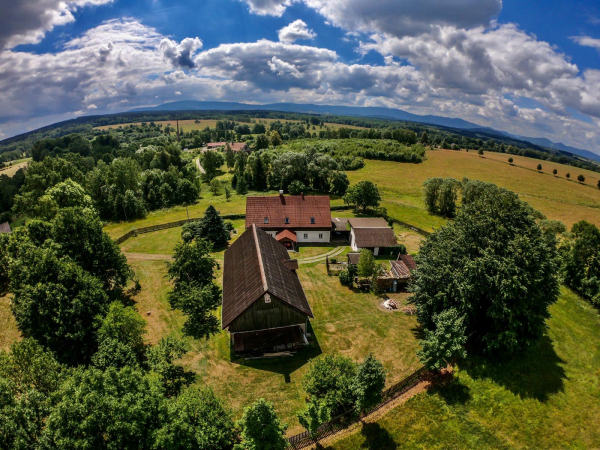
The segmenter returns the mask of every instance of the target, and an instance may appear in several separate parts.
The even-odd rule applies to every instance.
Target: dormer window
[[[289,224],[289,217],[286,217],[285,220],[285,224]]]
[[[310,223],[313,224],[315,224],[315,218],[313,217],[310,218]]]
[[[265,217],[264,219],[264,223],[267,224],[269,223],[269,221],[268,217]]]

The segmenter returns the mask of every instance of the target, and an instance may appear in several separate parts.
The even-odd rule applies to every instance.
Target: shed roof
[[[9,222],[5,222],[0,224],[0,233],[4,233],[9,234],[12,232]]]
[[[347,254],[349,264],[354,264],[354,265],[358,264],[360,257],[360,253],[354,253],[352,252]]]
[[[414,256],[401,254],[397,256],[398,261],[402,261],[408,268],[411,271],[417,268],[416,263],[413,257]]]
[[[277,234],[275,238],[277,241],[281,241],[286,239],[291,241],[293,242],[297,242],[297,238],[296,233],[288,229],[285,229]]]
[[[391,261],[391,266],[392,270],[397,277],[403,279],[407,279],[411,277],[412,270],[416,268],[415,262],[412,256],[408,255],[399,255],[397,261]]]
[[[328,196],[306,196],[302,195],[292,196],[278,195],[274,196],[249,196],[246,200],[246,227],[256,224],[259,228],[331,228],[332,224],[331,219],[330,201]]]
[[[380,228],[353,228],[355,242],[358,248],[390,247],[398,244],[394,232],[390,227]]]
[[[388,225],[385,219],[379,217],[377,218],[351,218],[347,220],[353,228],[388,228]]]
[[[342,231],[347,231],[348,219],[349,218],[332,218],[332,224],[334,228],[334,230],[339,232]]]
[[[312,318],[313,314],[296,272],[290,268],[295,266],[286,262],[290,259],[286,248],[258,227],[252,224],[230,247],[224,254],[222,324],[223,330],[250,306],[267,292],[296,310]]]

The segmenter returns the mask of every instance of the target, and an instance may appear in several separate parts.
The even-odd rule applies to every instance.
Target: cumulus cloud
[[[249,7],[251,12],[260,15],[267,15],[281,17],[287,8],[289,6],[299,0],[240,0],[246,3]]]
[[[58,26],[66,24],[74,21],[73,12],[79,8],[91,5],[98,5],[110,3],[114,0],[21,0],[17,1],[7,0],[0,0],[0,37],[0,48],[12,48],[21,44],[30,44],[40,42],[47,32]]]
[[[587,36],[573,36],[575,37],[571,37],[571,39],[580,45],[595,48],[600,51],[600,39],[594,38]]]
[[[182,40],[180,44],[166,38],[161,41],[159,47],[160,51],[162,52],[165,59],[171,62],[173,66],[190,69],[196,67],[193,61],[193,57],[197,51],[203,46],[202,41],[197,37],[195,38],[186,38]]]
[[[298,19],[278,31],[278,36],[280,41],[286,43],[292,43],[298,40],[308,40],[313,39],[317,36],[315,32],[307,27],[307,25],[302,19]]]

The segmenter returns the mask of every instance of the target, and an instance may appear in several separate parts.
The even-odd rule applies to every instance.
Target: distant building
[[[249,146],[244,142],[232,142],[228,144],[232,150],[232,151],[237,152],[243,151],[248,153],[250,150]],[[214,142],[206,144],[206,150],[214,150],[219,149],[225,151],[226,147],[228,143],[226,142]]]
[[[0,234],[4,233],[5,234],[10,234],[12,231],[8,221],[0,224]]]
[[[308,344],[306,333],[309,319],[314,317],[297,274],[298,262],[289,258],[286,248],[255,224],[251,225],[231,246],[224,254],[222,328],[230,332],[235,353],[267,353],[288,350]]]
[[[297,243],[330,243],[332,224],[329,196],[307,196],[303,195],[291,196],[284,196],[282,191],[278,196],[249,196],[246,200],[246,229],[254,224],[276,239],[281,241],[289,248],[294,248]]]
[[[381,252],[387,248],[397,246],[397,241],[393,229],[391,229],[383,218],[351,218],[347,220],[350,225],[350,242],[352,250],[355,252],[365,248],[370,250],[377,256]]]

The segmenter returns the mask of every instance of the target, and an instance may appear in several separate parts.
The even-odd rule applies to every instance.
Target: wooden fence
[[[288,448],[298,450],[316,444],[321,440],[334,434],[360,421],[372,413],[377,411],[418,384],[426,372],[426,368],[422,367],[401,381],[384,391],[382,402],[368,410],[362,412],[358,415],[353,411],[342,414],[332,419],[321,426],[317,431],[315,436],[311,437],[310,433],[307,431],[287,438],[288,444]]]
[[[137,235],[142,234],[159,231],[165,229],[182,226],[187,223],[191,222],[195,222],[201,220],[200,218],[191,218],[162,224],[145,227],[137,228],[116,239],[115,243],[120,244],[130,238]],[[225,220],[245,219],[245,214],[232,214],[221,216]]]

